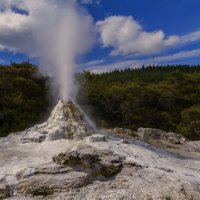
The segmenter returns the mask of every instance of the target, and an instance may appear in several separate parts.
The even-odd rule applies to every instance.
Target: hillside
[[[27,128],[43,119],[46,113],[49,104],[48,95],[47,79],[41,75],[36,67],[29,63],[24,63],[19,64],[15,63],[8,65],[0,65],[0,137],[8,134],[12,132],[21,131]]]
[[[157,66],[150,66],[146,68],[138,69],[128,69],[100,74],[93,74],[89,72],[85,72],[78,76],[81,85],[78,97],[78,101],[90,114],[96,121],[98,126],[102,127],[119,127],[130,128],[134,130],[140,127],[148,127],[162,129],[168,131],[178,132],[191,139],[200,139],[200,66],[189,66],[181,65],[179,66],[165,66],[161,67]]]
[[[139,127],[154,128],[181,133],[190,139],[200,139],[200,72],[200,66],[150,66],[146,68],[136,69],[128,69],[100,74],[94,74],[87,72],[76,74],[76,79],[80,86],[77,101],[82,107],[96,123],[98,127],[111,128],[116,127],[129,128],[136,131]],[[12,63],[7,66],[0,65],[0,136],[4,136],[12,132],[21,131],[32,126],[35,123],[45,120],[49,106],[53,100],[49,98],[48,79],[40,74],[36,66],[29,63]]]

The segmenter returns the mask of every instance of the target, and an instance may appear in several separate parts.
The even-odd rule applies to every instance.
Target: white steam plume
[[[22,52],[31,56],[35,56],[39,58],[42,67],[44,71],[47,71],[52,74],[54,83],[59,86],[59,93],[61,98],[65,101],[67,101],[74,89],[74,82],[73,78],[76,65],[76,58],[87,51],[92,45],[94,41],[92,32],[93,20],[83,8],[74,0],[1,0],[0,5],[0,49],[8,49],[17,52]],[[7,24],[6,20],[11,22]]]

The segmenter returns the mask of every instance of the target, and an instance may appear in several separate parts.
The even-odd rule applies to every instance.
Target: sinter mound
[[[23,143],[32,142],[41,142],[45,140],[71,139],[82,139],[87,136],[91,135],[91,133],[93,129],[89,124],[85,118],[84,115],[77,106],[70,101],[66,104],[62,101],[60,100],[51,113],[51,114],[47,122],[37,125],[30,129],[26,130],[26,135],[22,139]]]

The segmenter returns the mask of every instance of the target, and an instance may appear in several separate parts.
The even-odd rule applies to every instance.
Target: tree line
[[[129,128],[135,130],[140,127],[148,127],[162,129],[168,131],[178,132],[191,139],[200,139],[200,65],[192,66],[184,65],[172,66],[168,65],[166,66],[153,66],[143,67],[139,69],[131,69],[117,70],[108,73],[96,74],[85,71],[84,73],[77,75],[80,84],[80,88],[78,97],[78,101],[86,111],[88,111],[99,127],[120,127]]]
[[[119,127],[128,128],[135,130],[140,127],[156,128],[176,132],[182,134],[190,139],[200,139],[200,65],[193,66],[183,65],[174,66],[168,65],[166,66],[153,66],[143,67],[139,69],[131,69],[117,70],[108,73],[96,74],[86,71],[82,73],[77,73],[75,77],[79,85],[79,93],[77,96],[77,101],[80,105],[96,123],[98,127],[106,127],[104,128]],[[48,85],[49,79],[41,75],[37,67],[27,62],[21,63],[12,63],[9,65],[0,65],[0,136],[5,136],[12,132],[17,132],[29,127],[46,119],[48,115],[49,108],[52,102]]]

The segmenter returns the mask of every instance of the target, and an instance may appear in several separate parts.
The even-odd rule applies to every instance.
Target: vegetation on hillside
[[[182,65],[178,66],[167,66],[163,67],[155,66],[150,66],[146,68],[138,69],[133,69],[117,70],[113,72],[100,74],[94,74],[87,72],[77,75],[80,82],[80,88],[78,97],[78,101],[85,109],[90,111],[91,116],[96,120],[98,126],[109,127],[119,127],[130,128],[134,130],[140,127],[148,127],[161,129],[180,133],[191,139],[200,139],[200,66],[187,66]]]
[[[140,127],[148,127],[161,129],[180,133],[191,139],[200,139],[200,66],[182,66],[167,66],[163,67],[155,66],[150,66],[146,68],[118,70],[109,73],[95,74],[88,72],[77,74],[76,78],[80,84],[79,94],[76,99],[82,107],[88,111],[99,127],[119,127],[130,128],[134,130]],[[50,103],[49,96],[49,90],[46,83],[48,79],[40,74],[37,68],[29,63],[12,63],[8,66],[0,65],[0,136],[5,136],[9,133],[23,130],[43,120],[46,115]]]
[[[14,63],[7,66],[1,65],[0,68],[0,136],[5,136],[9,133],[17,131],[21,131],[40,121],[44,115],[47,109],[48,105],[48,89],[45,84],[47,79],[41,75],[36,67],[29,63],[25,62],[20,64]]]

